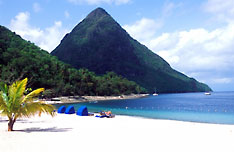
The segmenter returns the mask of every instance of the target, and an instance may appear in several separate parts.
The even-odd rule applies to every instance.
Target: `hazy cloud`
[[[178,4],[171,2],[165,2],[163,7],[162,10],[162,18],[168,17],[168,16],[172,15],[173,11],[178,8],[179,8],[184,4],[180,3],[176,3]]]
[[[204,11],[214,14],[216,19],[221,20],[219,21],[233,22],[234,20],[234,0],[209,0],[203,4],[203,7]]]
[[[65,11],[64,14],[66,18],[70,18],[70,15],[68,11]]]
[[[70,2],[76,4],[84,4],[93,5],[97,5],[102,3],[113,4],[117,5],[126,4],[130,2],[132,0],[67,0]]]
[[[33,8],[34,12],[38,12],[42,9],[41,8],[39,3],[33,3]]]
[[[233,82],[233,80],[234,78],[216,78],[218,79],[213,79],[210,81],[216,84],[228,84],[232,82]]]
[[[20,12],[15,18],[11,20],[10,27],[11,30],[14,31],[22,37],[27,40],[29,40],[44,49],[50,52],[57,46],[63,37],[68,31],[62,27],[62,22],[60,21],[56,21],[53,23],[55,24],[50,27],[43,29],[38,28],[33,26],[29,24],[30,14],[31,13],[25,12]]]

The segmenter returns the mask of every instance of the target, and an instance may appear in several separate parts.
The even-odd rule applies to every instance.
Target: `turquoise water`
[[[212,95],[204,95],[204,93],[192,93],[170,94],[161,94],[158,96],[150,96],[146,98],[135,99],[123,100],[117,100],[103,101],[83,103],[69,104],[65,105],[73,105],[77,111],[80,106],[87,105],[89,112],[97,112],[103,110],[107,111],[111,110],[115,114],[133,116],[138,116],[147,118],[160,119],[165,119],[185,121],[200,122],[208,123],[229,124],[234,124],[234,92],[212,92]]]

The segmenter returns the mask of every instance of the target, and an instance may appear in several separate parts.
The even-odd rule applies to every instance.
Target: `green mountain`
[[[45,93],[46,96],[77,95],[117,95],[124,94],[137,93],[144,92],[144,89],[140,87],[134,82],[128,80],[113,73],[108,73],[103,76],[98,76],[91,72],[86,69],[81,69],[77,70],[66,64],[60,61],[55,57],[51,55],[46,51],[40,49],[39,47],[28,41],[23,40],[21,37],[8,29],[0,25],[0,83],[3,82],[10,84],[16,80],[25,78],[26,76],[29,80],[28,86],[34,89],[42,87],[50,90]]]
[[[189,92],[209,91],[211,90],[206,84],[200,83],[194,79],[187,76],[171,68],[169,64],[162,58],[134,39],[102,8],[98,8],[93,11],[69,33],[64,37],[60,43],[51,54],[58,57],[61,60],[71,65],[76,68],[86,68],[100,75],[104,74],[108,71],[112,71],[130,80],[134,81],[146,89],[150,92],[154,92],[155,88],[160,93]]]

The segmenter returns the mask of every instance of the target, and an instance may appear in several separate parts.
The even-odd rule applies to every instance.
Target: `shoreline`
[[[222,151],[229,152],[234,152],[234,147],[233,143],[234,139],[234,126],[230,125],[214,124],[210,124],[169,120],[151,119],[118,115],[114,118],[98,118],[91,116],[78,116],[74,114],[70,115],[64,114],[58,114],[54,117],[43,114],[41,117],[35,116],[35,117],[19,119],[15,124],[14,129],[17,131],[11,132],[7,132],[7,118],[0,117],[0,141],[1,150],[5,152],[20,152],[22,151],[27,152],[36,151],[34,152],[49,151],[72,151],[76,150],[83,151],[119,151],[142,151],[155,152],[153,151],[168,152],[174,151],[187,152],[209,151],[218,152]],[[27,141],[27,146],[22,146],[26,143]]]
[[[130,95],[111,96],[73,96],[65,97],[65,96],[53,98],[50,100],[46,100],[48,99],[43,100],[45,103],[50,104],[55,104],[72,103],[89,102],[96,101],[100,101],[117,100],[124,100],[131,99],[144,98],[149,96],[149,94],[132,94]]]

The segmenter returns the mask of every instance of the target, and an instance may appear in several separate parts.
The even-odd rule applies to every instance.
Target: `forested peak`
[[[63,41],[68,37],[70,37],[69,41],[72,39],[77,39],[77,36],[79,37],[80,35],[82,38],[86,38],[89,35],[93,35],[93,31],[95,33],[99,33],[103,32],[105,33],[108,31],[115,29],[117,29],[117,31],[121,31],[121,26],[113,19],[111,15],[110,15],[102,8],[99,7],[97,8],[87,15],[87,17],[85,18],[79,23],[75,26],[71,32],[64,37],[62,41]],[[77,41],[79,40],[75,40]],[[71,36],[72,35],[74,36]]]
[[[107,16],[112,17],[102,8],[99,7],[94,10],[89,14],[88,15],[86,18],[91,19],[96,19],[100,18],[104,16]]]
[[[209,88],[173,69],[170,66],[166,61],[143,45],[136,41],[102,8],[98,8],[94,10],[68,34],[63,39],[59,45],[50,54],[57,56],[62,61],[78,69],[81,68],[86,68],[89,70],[94,72],[99,75],[102,75],[108,72],[112,71],[121,76],[135,82],[145,88],[150,92],[154,92],[156,90],[161,93],[182,92],[188,92],[203,91]]]
[[[0,29],[1,31],[7,29],[5,27],[0,25]]]
[[[95,26],[100,25],[105,26],[101,24],[108,24],[109,26],[113,26],[117,24],[118,24],[111,15],[107,13],[104,9],[99,7],[100,8],[97,8],[87,15],[87,17],[80,23],[77,25],[81,24],[85,25],[88,29],[90,26]]]
[[[0,25],[0,35],[2,35],[6,33],[10,33],[11,31],[7,28],[3,26]]]
[[[9,34],[15,34],[15,32],[10,31],[8,28],[1,25],[0,26],[0,35]],[[20,36],[18,35],[16,34],[16,36]]]

